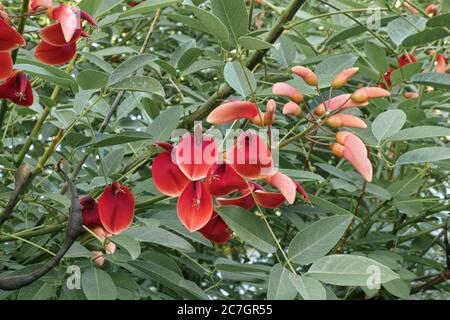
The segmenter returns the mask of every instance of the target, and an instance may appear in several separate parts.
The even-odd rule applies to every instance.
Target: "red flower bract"
[[[15,70],[7,80],[0,85],[0,98],[7,99],[14,103],[18,105],[25,106],[31,106],[33,103],[33,97],[31,85],[26,75],[23,72]]]
[[[98,205],[96,201],[96,200],[89,196],[84,197],[80,199],[80,204],[82,207],[83,224],[90,229],[93,229],[97,227],[101,227],[102,225],[99,215],[98,210]]]
[[[63,64],[71,60],[76,53],[77,48],[76,43],[70,43],[64,46],[55,46],[48,43],[42,40],[38,45],[35,50],[35,56],[40,62],[51,65],[56,65]]]
[[[126,186],[122,186],[117,182],[113,182],[112,184],[105,187],[104,191],[99,200],[98,205],[98,210],[100,219],[103,226],[107,231],[113,234],[118,234],[127,229],[131,224],[134,218],[135,200],[133,195]]]
[[[13,63],[11,55],[9,52],[0,52],[0,80],[3,80],[8,78],[11,74],[13,70]]]
[[[1,52],[10,51],[15,49],[26,44],[25,40],[24,39],[16,30],[1,19],[0,20],[0,50]]]
[[[177,165],[184,174],[188,178],[192,181],[201,179],[206,177],[209,169],[216,161],[218,157],[217,143],[211,138],[205,138],[200,134],[196,134],[194,135],[187,135],[183,137],[175,148]]]
[[[153,181],[157,189],[162,193],[166,195],[173,196],[179,196],[190,181],[183,173],[176,164],[172,162],[171,156],[170,152],[166,151],[159,154],[154,160],[152,166],[152,173]]]
[[[230,239],[231,235],[231,231],[224,221],[218,214],[214,212],[211,218],[207,224],[202,228],[199,231],[204,237],[215,243],[221,244],[225,243]]]
[[[207,224],[211,217],[213,212],[213,203],[212,196],[203,182],[199,181],[193,181],[187,185],[178,200],[177,207],[178,217],[185,227],[191,232],[199,230]]]

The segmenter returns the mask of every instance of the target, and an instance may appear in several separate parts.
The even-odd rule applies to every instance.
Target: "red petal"
[[[97,202],[93,198],[89,196],[84,197],[80,199],[80,204],[82,207],[83,224],[90,229],[93,229],[97,227],[101,227],[103,223],[101,223],[98,211],[98,206]]]
[[[272,209],[277,208],[283,204],[285,200],[285,197],[280,193],[273,192],[269,192],[257,190],[253,194],[253,196],[256,202],[260,205],[265,208],[270,208]]]
[[[208,172],[206,179],[206,184],[210,192],[214,196],[223,196],[231,193],[235,191],[248,188],[247,182],[239,175],[235,171],[229,164],[223,163],[217,163],[212,166]]]
[[[60,22],[64,38],[68,44],[71,40],[77,31],[81,26],[80,18],[77,12],[73,11],[76,7],[73,8],[63,4],[62,4],[57,7],[53,9],[52,14],[54,19]]]
[[[5,98],[18,105],[25,106],[31,106],[33,103],[33,95],[31,85],[26,75],[22,72],[18,71],[14,71],[8,79],[0,85],[0,98]]]
[[[79,38],[81,34],[81,28],[76,30],[71,40],[68,42],[65,40],[62,28],[60,23],[55,23],[40,30],[40,35],[43,40],[49,44],[53,45],[54,46],[65,46],[69,43],[71,43],[76,42]]]
[[[250,192],[249,194],[244,194],[243,196],[235,198],[218,198],[216,199],[218,203],[222,206],[238,206],[246,210],[249,210],[253,208],[255,204],[254,200]]]
[[[109,232],[113,234],[118,234],[127,229],[131,224],[134,218],[135,202],[134,196],[125,186],[121,186],[117,181],[112,184],[105,187],[104,191],[99,200],[98,205],[99,216],[103,226]]]
[[[171,196],[179,196],[190,181],[189,180],[172,160],[170,152],[162,152],[153,160],[152,169],[152,174],[154,183],[158,190],[164,194]]]
[[[214,212],[212,217],[208,223],[202,228],[199,231],[204,237],[215,243],[221,244],[225,243],[230,239],[231,235],[231,231],[220,216]]]
[[[250,132],[244,132],[239,136],[235,145],[230,151],[227,156],[227,158],[237,173],[246,178],[253,179],[258,179],[273,174],[273,160],[269,149],[263,140],[256,134],[249,131]]]
[[[11,55],[9,52],[0,52],[0,80],[4,80],[8,78],[11,74],[13,70],[13,63]]]
[[[211,166],[216,162],[218,155],[217,145],[213,139],[206,139],[199,135],[188,135],[183,137],[175,149],[176,155],[176,159],[179,169],[192,181],[205,178]]]
[[[77,48],[76,43],[70,43],[65,46],[54,46],[42,40],[37,47],[34,54],[36,59],[43,63],[50,65],[55,65],[64,64],[68,62],[73,58],[76,53]]]
[[[1,19],[0,20],[0,50],[1,52],[10,51],[15,49],[26,44],[25,40],[24,39],[16,30]]]
[[[302,185],[297,182],[295,182],[296,186],[296,191],[300,193],[305,200],[309,202],[310,200],[310,198],[306,191],[303,187]]]
[[[267,179],[268,183],[277,188],[283,195],[287,201],[287,202],[291,204],[294,203],[296,195],[296,186],[294,181],[290,178],[284,174],[280,172],[277,172],[277,173]]]
[[[92,25],[95,26],[97,26],[97,21],[88,13],[82,10],[80,10],[80,18],[86,21]]]
[[[178,216],[183,225],[190,231],[193,232],[198,230],[205,226],[211,218],[213,211],[213,202],[212,197],[204,183],[200,181],[194,181],[187,185],[185,189],[180,196],[178,200],[177,207]]]

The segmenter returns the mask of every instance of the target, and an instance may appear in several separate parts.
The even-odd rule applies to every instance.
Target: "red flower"
[[[206,184],[210,192],[214,196],[224,196],[229,194],[235,191],[248,188],[247,182],[239,175],[236,172],[229,164],[225,163],[215,163],[210,169],[207,175],[206,180]]]
[[[31,85],[29,81],[27,76],[23,72],[16,70],[10,76],[6,81],[0,84],[0,98],[7,99],[14,103],[18,105],[25,106],[31,106],[33,103],[33,97]]]
[[[399,57],[398,61],[399,67],[402,67],[408,64],[416,62],[417,60],[414,55],[410,54],[406,55],[407,54],[403,54]]]
[[[225,243],[230,239],[231,235],[231,231],[230,229],[219,215],[215,211],[207,224],[202,228],[199,231],[204,237],[215,243],[221,244]]]
[[[97,24],[96,20],[87,13],[76,7],[70,7],[62,4],[54,8],[48,7],[49,17],[58,21],[58,23],[45,27],[39,32],[42,39],[41,43],[35,48],[35,56],[40,62],[51,65],[57,65],[66,63],[72,59],[77,52],[76,42],[81,36],[88,37],[88,36],[85,32],[84,34],[81,20],[84,20],[93,25],[96,26]]]
[[[99,215],[98,210],[98,205],[96,201],[96,200],[89,196],[84,197],[80,199],[80,204],[82,208],[83,224],[90,229],[93,229],[97,227],[101,227],[102,226]]]
[[[134,196],[125,186],[121,186],[118,182],[113,182],[112,184],[105,187],[104,191],[99,200],[98,205],[98,211],[101,222],[103,226],[109,233],[118,234],[127,229],[131,224],[134,218],[135,202]]]
[[[0,80],[4,80],[10,77],[13,70],[13,63],[12,58],[10,52],[16,49],[20,46],[25,45],[25,41],[23,37],[13,28],[9,25],[0,17]]]
[[[414,55],[410,54],[406,55],[407,54],[402,54],[398,59],[398,67],[400,68],[409,64],[412,63],[416,62],[417,60]],[[396,70],[396,68],[389,66],[389,71],[385,73],[383,77],[385,81],[378,84],[378,86],[384,89],[386,89],[392,87],[391,77],[391,73]]]

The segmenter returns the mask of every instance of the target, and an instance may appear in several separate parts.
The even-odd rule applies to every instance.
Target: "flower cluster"
[[[215,206],[236,205],[248,210],[256,205],[266,208],[276,208],[287,202],[291,204],[295,201],[296,191],[300,191],[306,199],[306,193],[299,184],[275,169],[270,149],[261,137],[253,131],[243,131],[237,138],[231,149],[220,155],[217,143],[212,137],[199,134],[183,136],[175,146],[164,142],[156,143],[165,150],[154,159],[152,166],[152,174],[154,183],[158,190],[164,194],[178,197],[177,210],[180,221],[191,232],[198,231],[211,241],[218,243],[224,243],[230,239],[230,229],[215,211]],[[225,105],[225,118],[220,117],[216,120],[222,122],[233,118],[228,109],[240,109],[241,101],[224,104],[215,111],[221,113]],[[273,191],[268,191],[254,180],[262,180],[269,186],[277,188],[279,192]],[[257,112],[243,113],[244,117],[255,119]],[[210,123],[215,122],[215,112],[207,118]],[[244,111],[251,104],[243,101]],[[233,193],[239,193],[237,197],[225,197]],[[254,112],[257,105],[252,106]],[[263,113],[260,117],[265,118]]]
[[[32,0],[30,3],[30,11],[37,15],[42,12],[37,10],[44,9],[48,17],[56,22],[40,30],[39,33],[42,40],[35,49],[35,56],[37,60],[43,63],[51,65],[65,64],[73,58],[77,50],[76,41],[81,37],[89,37],[83,30],[82,19],[95,26],[97,26],[96,20],[87,13],[74,6],[73,7],[62,4],[54,7],[51,0]],[[0,3],[0,81],[5,81],[0,84],[0,98],[6,99],[20,106],[31,106],[33,102],[32,88],[27,76],[21,70],[14,70],[14,63],[11,52],[26,44],[26,42],[22,35],[9,24],[9,17],[5,10],[4,6]]]

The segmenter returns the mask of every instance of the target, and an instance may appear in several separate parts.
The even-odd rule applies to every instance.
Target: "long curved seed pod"
[[[0,290],[10,291],[19,289],[37,280],[49,272],[64,256],[82,232],[82,210],[76,189],[73,183],[70,179],[58,166],[55,170],[59,172],[65,179],[70,191],[71,205],[65,239],[62,246],[55,256],[50,259],[46,264],[37,270],[28,274],[10,277],[0,278]]]

